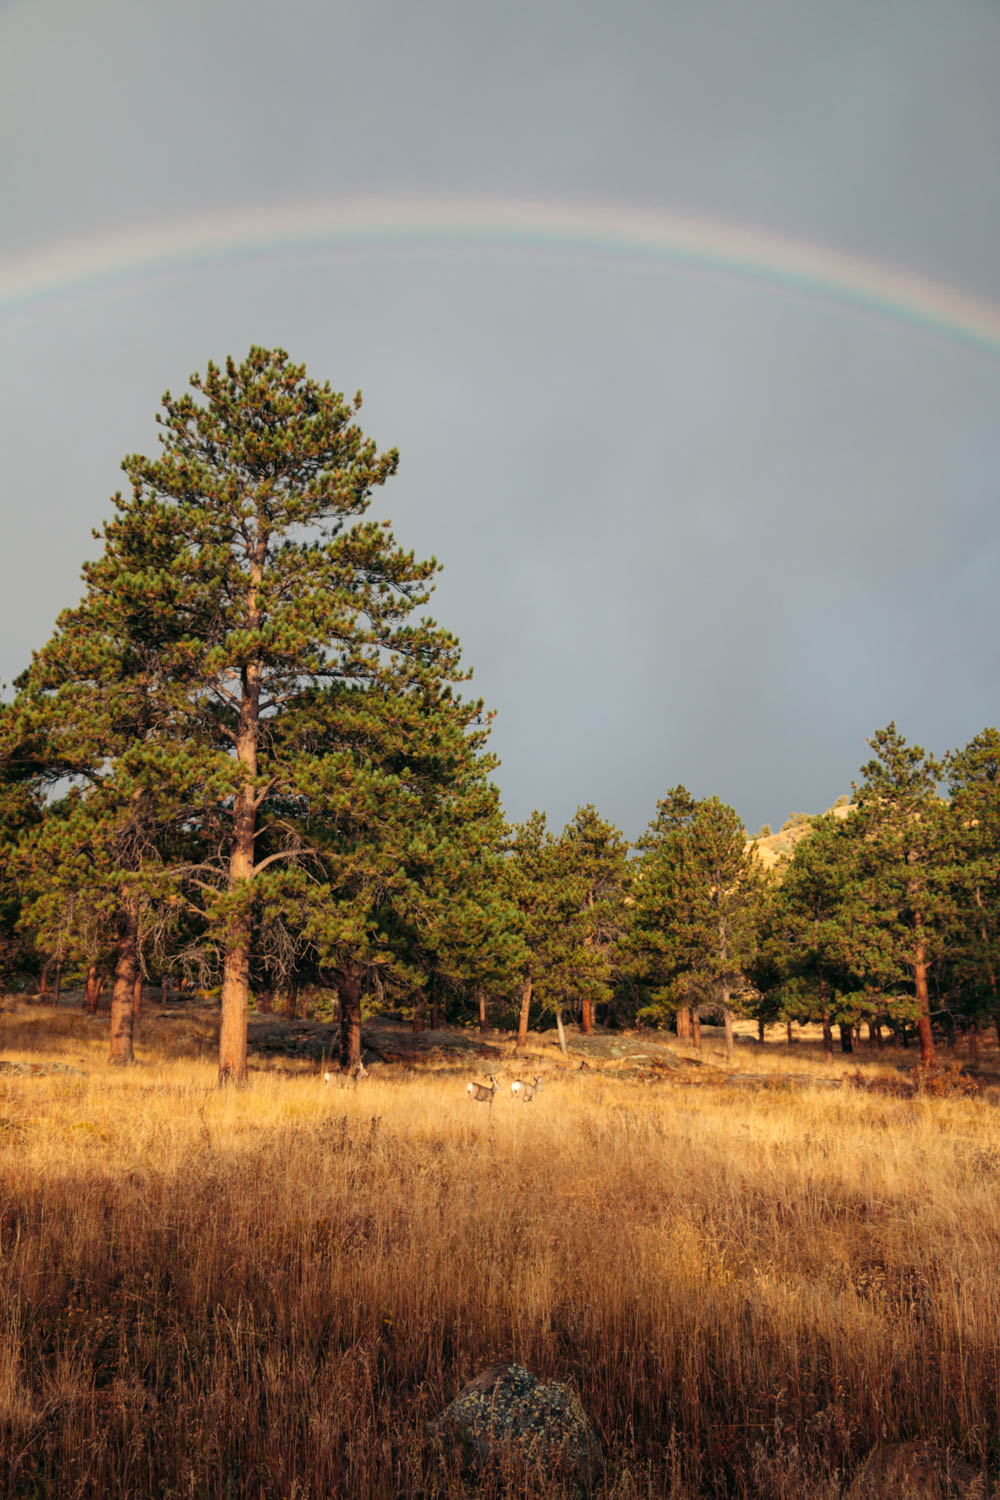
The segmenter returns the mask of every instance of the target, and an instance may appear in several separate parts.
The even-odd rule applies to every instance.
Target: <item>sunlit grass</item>
[[[360,1086],[327,1087],[309,1063],[253,1072],[247,1090],[217,1090],[209,1022],[144,1019],[136,1069],[108,1068],[104,1024],[75,1013],[20,1010],[0,1017],[0,1057],[61,1060],[82,1074],[0,1075],[0,1441],[5,1456],[0,1495],[418,1496],[466,1492],[424,1437],[426,1424],[485,1363],[514,1357],[540,1376],[574,1382],[609,1456],[601,1494],[839,1496],[860,1461],[878,1441],[931,1436],[978,1462],[997,1450],[1000,1181],[999,1112],[975,1098],[878,1097],[851,1090],[747,1091],[715,1082],[722,1044],[706,1041],[704,1066],[645,1085],[607,1071],[571,1072],[550,1046],[538,1052],[546,1084],[535,1103],[470,1104],[463,1071],[445,1062],[416,1072],[377,1067]],[[738,1050],[744,1070],[825,1075],[862,1066],[891,1072],[899,1054],[824,1059],[808,1044]],[[504,1057],[503,1083],[524,1066]]]

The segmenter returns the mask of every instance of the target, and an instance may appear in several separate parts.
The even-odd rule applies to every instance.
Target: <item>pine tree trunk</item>
[[[250,912],[245,908],[230,921],[223,971],[219,1049],[219,1084],[244,1084],[247,1076],[247,1045],[249,1002],[249,979],[252,924]],[[235,798],[228,886],[230,894],[240,894],[253,877],[255,812],[252,787],[244,785]],[[256,772],[256,744],[248,745],[241,734],[239,759]]]
[[[228,888],[230,896],[247,896],[254,877],[257,774],[261,668],[259,662],[251,661],[242,671],[236,751],[237,761],[244,778],[234,797]],[[229,925],[223,971],[219,1049],[219,1082],[242,1084],[246,1082],[252,916],[249,900],[244,900]],[[258,534],[249,569],[249,586],[246,597],[246,629],[251,632],[259,628],[262,618],[259,594],[267,545],[266,529],[261,528],[258,514]]]
[[[842,1053],[848,1054],[853,1053],[853,1041],[851,1028],[849,1024],[841,1021],[839,1025]]]
[[[692,1022],[691,1009],[687,1006],[680,1006],[676,1012],[676,1032],[679,1041],[689,1041],[692,1033]]]
[[[116,964],[112,997],[109,1061],[120,1066],[134,1063],[133,1039],[134,1027],[135,988],[138,969],[137,943],[138,925],[138,899],[133,895],[123,899],[116,920]]]
[[[523,981],[519,1022],[516,1045],[516,1050],[526,1051],[531,998],[532,994],[532,979],[530,975]]]
[[[340,1059],[342,1067],[354,1069],[361,1061],[361,1031],[362,1009],[361,1005],[362,971],[357,964],[348,963],[338,970],[338,991],[340,999]]]
[[[43,964],[40,976],[37,992],[37,997],[40,1001],[46,999],[48,995],[48,977],[54,961],[51,956],[46,958]]]
[[[136,975],[134,983],[133,996],[133,1014],[135,1019],[138,1020],[142,1013],[142,1005],[143,983],[141,971],[140,969]]]
[[[60,1004],[61,996],[61,960],[57,960],[55,964],[55,972],[53,992],[53,1004],[57,1006]]]
[[[701,1028],[700,1015],[697,1007],[692,1007],[691,1012],[692,1040],[695,1048],[700,1051],[701,1047]]]
[[[996,974],[991,964],[988,964],[986,971],[992,994],[995,1001],[998,993],[998,987]],[[984,950],[988,949],[988,936],[985,923],[980,924],[980,935]],[[982,913],[984,905],[980,888],[977,886],[974,893],[975,902]],[[1000,1042],[1000,1027],[998,1027],[998,1042]]]
[[[733,1022],[732,1013],[729,1002],[730,991],[726,989],[722,991],[723,997],[722,1004],[725,1034],[726,1057],[728,1064],[733,1064],[735,1057]]]
[[[793,1023],[789,1018],[786,1022],[786,1044],[790,1047],[793,1043]]]
[[[564,1057],[568,1057],[568,1051],[566,1042],[565,1033],[561,1012],[561,1008],[556,1007],[556,1022],[560,1048]]]
[[[96,963],[89,966],[87,974],[84,1001],[84,1007],[88,1013],[92,1014],[96,1013],[100,987],[97,965]]]
[[[425,996],[423,991],[421,991],[418,998],[415,1002],[411,1027],[412,1034],[419,1034],[424,1030],[425,1026],[424,1009],[425,1011]]]
[[[931,1027],[925,946],[921,938],[916,945],[913,964],[915,989],[919,1010],[918,1026],[921,1054],[921,1067],[932,1068],[935,1063],[935,1053]]]
[[[822,1030],[824,1051],[825,1060],[832,1061],[833,1057],[833,1035],[828,1011],[824,1008],[821,1013]]]
[[[490,1028],[487,1011],[485,986],[481,984],[476,986],[476,996],[478,1005],[479,1025],[480,1034],[486,1034],[490,1032]]]
[[[235,920],[231,925],[223,972],[219,1050],[219,1084],[244,1084],[247,1076],[247,1046],[249,999],[249,966],[251,927],[249,918]]]
[[[593,1003],[591,999],[585,998],[582,1003],[581,1026],[582,1035],[593,1035]],[[593,889],[587,892],[586,904],[587,910],[592,911],[595,903],[595,895]],[[589,949],[593,944],[594,934],[588,929],[584,941],[584,946]]]
[[[765,1023],[762,1017],[758,1017],[758,1040],[761,1045],[764,1045],[766,1040],[765,1029]]]

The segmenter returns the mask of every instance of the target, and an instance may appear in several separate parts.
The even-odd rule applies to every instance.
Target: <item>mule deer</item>
[[[542,1086],[542,1075],[536,1075],[532,1083],[527,1083],[521,1080],[514,1081],[511,1086],[512,1093],[515,1098],[522,1097],[524,1102],[531,1102],[540,1090]]]
[[[496,1079],[493,1075],[489,1075],[490,1083],[489,1087],[478,1082],[468,1082],[467,1090],[471,1100],[478,1102],[485,1102],[491,1105],[495,1094],[499,1086]]]

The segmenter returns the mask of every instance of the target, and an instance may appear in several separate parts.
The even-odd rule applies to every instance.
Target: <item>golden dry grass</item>
[[[325,1088],[313,1069],[255,1072],[247,1090],[219,1092],[203,1023],[145,1019],[140,1065],[123,1073],[105,1066],[106,1025],[74,1013],[19,1010],[0,1016],[0,1058],[58,1059],[87,1073],[0,1077],[0,1496],[419,1497],[470,1493],[423,1437],[427,1423],[484,1364],[514,1357],[538,1375],[574,1383],[609,1456],[600,1494],[619,1497],[773,1496],[833,1500],[877,1442],[930,1436],[977,1464],[997,1459],[1000,1302],[1000,1112],[975,1098],[884,1098],[851,1091],[735,1091],[704,1067],[645,1086],[603,1072],[565,1073],[547,1053],[545,1089],[533,1104],[472,1105],[454,1068],[378,1069],[357,1088]],[[747,1068],[830,1074],[805,1048],[741,1054]],[[537,1484],[494,1480],[492,1493],[541,1494]]]

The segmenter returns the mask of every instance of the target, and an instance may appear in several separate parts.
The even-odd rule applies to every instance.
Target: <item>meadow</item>
[[[986,1099],[950,1092],[900,1097],[853,1088],[781,1087],[782,1077],[846,1073],[891,1079],[913,1053],[864,1053],[826,1063],[814,1042],[739,1049],[738,1066],[773,1075],[774,1087],[732,1088],[710,1060],[646,1082],[598,1068],[582,1073],[535,1037],[527,1063],[510,1055],[478,1072],[439,1060],[415,1068],[379,1065],[359,1085],[325,1086],[315,1064],[275,1059],[252,1070],[248,1088],[219,1091],[207,1027],[144,1015],[135,1068],[108,1067],[106,1019],[10,1001],[0,1019],[0,1060],[60,1064],[79,1070],[0,1075],[0,1497],[408,1498],[541,1493],[535,1480],[492,1478],[477,1490],[427,1438],[427,1426],[472,1375],[500,1359],[515,1359],[541,1378],[567,1380],[578,1392],[607,1454],[597,1494],[609,1497],[781,1497],[822,1500],[846,1494],[865,1457],[880,1443],[929,1437],[975,1465],[997,1465],[1000,1362],[1000,1111]],[[534,1103],[470,1103],[465,1082],[493,1069],[503,1081],[541,1071],[545,1085]]]

